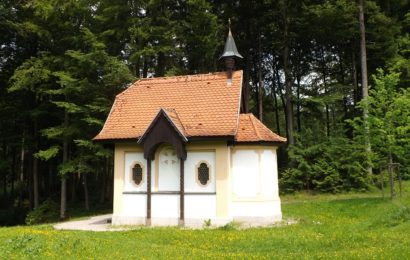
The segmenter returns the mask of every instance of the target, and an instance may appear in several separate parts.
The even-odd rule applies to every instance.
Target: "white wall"
[[[218,220],[218,196],[226,190],[227,194],[221,198],[227,200],[228,206],[219,210],[227,209],[227,214],[223,216],[228,222],[230,218],[252,218],[265,218],[270,220],[281,218],[280,200],[278,194],[277,165],[275,149],[259,147],[232,148],[224,146],[225,148],[231,150],[226,161],[218,157],[218,165],[216,165],[216,152],[211,145],[206,150],[202,147],[196,148],[190,148],[185,165],[185,192],[190,193],[210,193],[205,195],[191,194],[185,194],[185,220],[199,220],[200,225],[204,219]],[[144,224],[146,213],[146,194],[137,194],[141,192],[146,192],[146,181],[147,167],[142,151],[137,152],[132,149],[124,148],[122,166],[123,164],[123,178],[119,179],[122,189],[120,197],[121,210],[114,217],[119,220],[115,222],[121,224]],[[179,191],[179,159],[173,160],[173,154],[163,155],[160,149],[157,160],[152,162],[152,191]],[[153,225],[156,219],[163,224],[174,225],[178,224],[180,194],[152,194],[152,211]],[[211,182],[205,188],[196,182],[197,167],[203,160],[207,162],[210,167],[210,176]],[[224,164],[231,169],[226,172],[230,173],[228,186],[224,185],[219,187],[217,195],[212,194],[216,192],[216,169]],[[139,188],[132,183],[131,168],[135,162],[139,162],[143,167],[143,180]],[[159,170],[159,182],[155,183],[156,166]],[[220,178],[221,174],[228,174],[220,169],[219,178],[219,184],[223,183],[224,178]],[[167,184],[163,183],[170,177],[173,176],[172,181]],[[168,164],[161,164],[161,160],[168,160]],[[160,188],[155,189],[155,185]]]
[[[259,195],[261,183],[259,171],[259,156],[257,152],[253,150],[235,150],[232,154],[232,192],[234,196],[239,197],[255,197]]]
[[[277,156],[275,150],[264,150],[261,156],[261,163],[260,167],[262,175],[261,190],[261,195],[265,197],[271,197],[277,199],[279,198],[278,182],[277,161]]]
[[[147,164],[146,160],[143,155],[143,152],[125,152],[124,179],[124,187],[123,192],[147,192]],[[132,168],[136,163],[141,163],[143,170],[143,179],[140,185],[137,186],[132,179]],[[155,172],[155,164],[151,162],[151,172]],[[151,173],[151,187],[153,187],[154,176]]]
[[[278,188],[277,162],[276,151],[274,148],[270,149],[266,148],[234,147],[232,154],[232,188],[231,217],[266,217],[274,219],[281,219],[281,209]]]
[[[187,158],[184,165],[185,181],[184,185],[185,192],[216,192],[216,183],[215,151],[189,151],[187,154]],[[205,186],[200,185],[197,179],[197,168],[201,162],[206,162],[209,167],[210,179],[209,183]]]
[[[147,199],[146,194],[123,194],[122,196],[124,208],[123,209],[123,216],[144,217],[145,219],[146,215],[146,207]]]
[[[188,219],[196,219],[194,218],[203,219],[212,219],[216,218],[216,195],[185,195],[185,218]]]
[[[261,197],[274,199],[278,199],[278,184],[277,165],[276,150],[272,149],[242,149],[236,148],[232,154],[232,192],[235,198],[252,198]]]
[[[191,151],[187,153],[187,158],[184,163],[185,179],[185,192],[216,192],[216,176],[215,151]],[[124,192],[146,192],[147,165],[142,152],[125,152],[124,179]],[[176,155],[172,154],[172,150],[161,150],[158,163],[159,165],[158,191],[179,191],[180,179],[180,162]],[[210,182],[205,186],[199,185],[197,181],[197,168],[201,162],[206,162],[210,168]],[[132,168],[136,162],[140,163],[143,168],[143,179],[141,185],[137,186],[132,179]],[[155,184],[155,160],[151,164],[152,169],[151,180],[152,191],[155,192],[154,188]]]
[[[275,220],[280,220],[282,215],[281,212],[281,205],[279,200],[275,200],[273,201],[238,201],[232,202],[231,207],[231,213],[234,218],[240,217],[265,218],[272,218]]]
[[[158,187],[158,191],[180,191],[180,160],[177,156],[176,151],[172,146],[166,146],[161,149],[159,153],[159,168]]]
[[[152,194],[151,201],[151,210],[152,218],[179,218],[179,212],[180,206],[179,200],[180,202],[180,196],[176,194],[163,195],[161,194]]]

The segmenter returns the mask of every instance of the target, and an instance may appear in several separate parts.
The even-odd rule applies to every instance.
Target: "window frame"
[[[136,187],[140,187],[142,186],[144,182],[145,172],[145,168],[143,163],[138,161],[135,161],[131,163],[130,170],[130,181],[132,185]],[[141,182],[138,184],[137,185],[133,178],[133,170],[137,164],[138,165],[141,167]]]
[[[198,162],[195,167],[195,180],[198,185],[203,188],[208,187],[212,181],[212,177],[211,164],[208,162],[204,160],[202,160]],[[199,179],[199,169],[202,163],[206,164],[206,165],[208,169],[208,173],[209,177],[207,182],[206,184],[202,184]]]

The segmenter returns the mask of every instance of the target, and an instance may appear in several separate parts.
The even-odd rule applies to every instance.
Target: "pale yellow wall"
[[[123,211],[122,210],[122,195],[124,186],[125,162],[125,152],[143,152],[142,147],[135,143],[134,144],[128,143],[120,143],[115,145],[114,162],[114,192],[113,211],[113,215],[121,215]]]
[[[231,185],[230,176],[230,148],[226,142],[194,142],[196,143],[191,143],[186,146],[187,151],[204,150],[211,150],[215,151],[216,163],[216,200],[217,198],[216,207],[216,214],[218,218],[226,218],[230,216],[229,208],[230,206]]]

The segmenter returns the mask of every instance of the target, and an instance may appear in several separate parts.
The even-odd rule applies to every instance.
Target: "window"
[[[209,169],[208,165],[206,163],[202,162],[197,169],[197,179],[200,185],[204,186],[208,184],[210,180],[210,176]]]
[[[141,165],[137,163],[137,165],[136,163],[132,169],[132,179],[136,185],[140,185],[142,181],[143,177],[143,170]]]

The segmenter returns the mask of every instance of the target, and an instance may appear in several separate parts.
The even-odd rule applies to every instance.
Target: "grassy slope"
[[[293,218],[299,220],[298,224],[280,227],[240,230],[183,230],[176,228],[144,228],[123,232],[104,232],[56,231],[49,225],[25,227],[0,228],[0,259],[43,258],[62,258],[67,259],[88,258],[115,259],[138,258],[218,258],[222,257],[235,258],[349,258],[364,259],[375,258],[410,259],[410,183],[406,183],[405,197],[394,202],[369,195],[321,195],[317,196],[301,195],[284,197],[283,212],[285,218]]]

